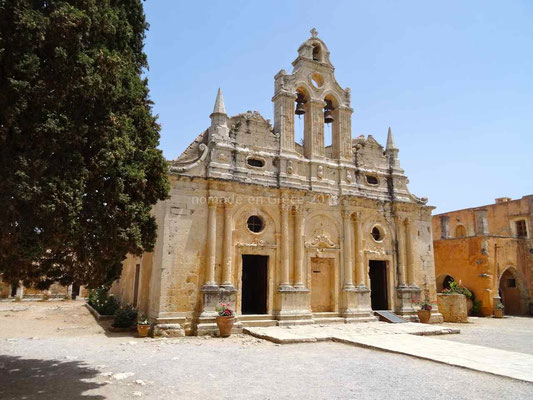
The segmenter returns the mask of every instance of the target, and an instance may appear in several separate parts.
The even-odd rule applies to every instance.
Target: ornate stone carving
[[[170,171],[180,173],[185,172],[197,166],[206,159],[208,152],[208,148],[205,144],[201,143],[198,147],[201,152],[202,152],[199,158],[196,160],[192,162],[185,165],[178,163],[174,163],[170,167]]]
[[[322,179],[324,175],[323,166],[318,166],[317,171],[317,177],[320,179]]]
[[[353,179],[352,175],[350,171],[347,171],[346,176],[346,180],[349,184],[350,183],[354,180]]]
[[[315,231],[314,236],[311,240],[305,242],[305,246],[308,247],[323,249],[328,248],[338,248],[338,245],[333,242],[329,237],[326,231],[322,229],[318,229],[320,230]]]
[[[255,238],[249,243],[241,242],[237,242],[236,245],[238,248],[247,247],[275,247],[277,246],[267,243],[263,240]]]
[[[219,152],[217,156],[217,160],[223,162],[227,161],[227,156],[223,153]]]
[[[289,160],[287,163],[287,173],[289,174],[293,174],[294,170],[293,166],[292,161]]]

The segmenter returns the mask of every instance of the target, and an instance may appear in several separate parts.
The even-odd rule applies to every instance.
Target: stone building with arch
[[[204,334],[216,331],[215,308],[219,303],[230,301],[235,308],[240,326],[258,326],[367,321],[375,320],[373,310],[390,310],[411,319],[417,319],[412,301],[427,293],[432,300],[436,299],[431,227],[431,209],[425,198],[419,198],[409,193],[390,127],[385,149],[371,135],[352,138],[351,129],[352,114],[350,90],[337,84],[328,48],[312,29],[312,36],[300,46],[291,73],[281,70],[274,77],[274,121],[266,120],[256,111],[228,116],[220,89],[211,116],[211,126],[199,135],[180,157],[170,163],[171,197],[153,207],[158,224],[158,238],[154,252],[138,258],[130,257],[125,261],[122,277],[111,290],[126,303],[133,303],[162,328],[189,334]],[[295,141],[295,126],[303,120],[303,143]],[[331,145],[325,143],[325,130],[331,131]],[[434,309],[433,322],[441,322],[442,316]]]
[[[506,315],[520,315],[533,314],[533,237],[531,231],[533,227],[533,194],[515,200],[505,197],[496,199],[494,204],[435,215],[432,220],[433,228],[437,292],[443,291],[451,279],[459,281],[474,293],[475,299],[481,301],[481,315],[492,315],[494,306],[500,302],[504,304]]]

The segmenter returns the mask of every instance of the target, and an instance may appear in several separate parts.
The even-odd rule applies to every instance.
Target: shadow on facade
[[[83,363],[76,361],[63,362],[56,360],[26,359],[14,356],[0,355],[0,383],[0,399],[7,400],[23,399],[28,400],[68,399],[72,400],[76,399],[93,400],[106,399],[101,395],[84,394],[88,391],[99,388],[104,384],[85,381],[96,377],[101,372],[83,365]]]

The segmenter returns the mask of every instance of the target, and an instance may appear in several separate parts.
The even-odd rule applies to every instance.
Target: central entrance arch
[[[334,281],[333,266],[335,261],[331,258],[323,258],[313,257],[311,260],[311,306],[312,312],[329,312],[333,311],[333,298],[332,294]]]

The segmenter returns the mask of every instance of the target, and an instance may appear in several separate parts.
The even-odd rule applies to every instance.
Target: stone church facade
[[[372,310],[391,310],[410,319],[417,319],[412,300],[428,293],[432,301],[436,299],[431,227],[431,207],[426,204],[427,200],[410,194],[390,128],[385,149],[371,136],[352,139],[350,90],[337,84],[327,47],[313,28],[311,37],[300,46],[290,74],[283,70],[275,75],[274,125],[256,112],[247,112],[229,117],[226,111],[222,94],[219,90],[209,126],[170,166],[171,193],[169,199],[154,206],[158,224],[158,239],[154,252],[125,260],[122,278],[111,289],[124,302],[133,303],[162,328],[188,334],[204,334],[216,331],[215,308],[220,302],[231,301],[239,321],[239,325],[282,325],[376,320]],[[303,144],[295,141],[296,117],[303,123]],[[331,131],[331,145],[324,144],[325,128]],[[432,320],[438,323],[442,318],[435,308]]]

